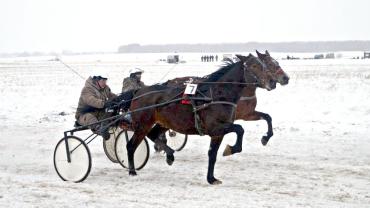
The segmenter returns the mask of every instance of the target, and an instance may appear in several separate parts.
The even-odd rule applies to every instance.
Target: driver
[[[78,104],[78,107],[75,116],[78,124],[83,125],[90,125],[89,128],[95,133],[101,136],[106,140],[110,139],[110,135],[107,127],[105,130],[101,130],[102,124],[93,124],[105,118],[107,118],[109,113],[105,112],[105,108],[110,104],[109,101],[117,96],[112,92],[107,84],[107,78],[100,75],[97,76],[89,77],[86,81],[81,93]]]
[[[124,93],[130,91],[135,91],[145,86],[145,85],[141,80],[141,76],[144,71],[142,69],[138,68],[135,68],[130,70],[130,76],[124,79],[123,82],[122,89],[122,93]]]

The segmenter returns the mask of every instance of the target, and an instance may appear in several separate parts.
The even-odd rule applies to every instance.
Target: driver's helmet
[[[132,68],[134,69],[130,69],[129,73],[131,74],[129,75],[134,74],[140,74],[144,72],[145,71],[139,68]]]

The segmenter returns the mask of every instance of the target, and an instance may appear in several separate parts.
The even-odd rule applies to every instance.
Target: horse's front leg
[[[268,126],[268,130],[266,134],[261,139],[261,143],[264,145],[266,145],[271,137],[273,136],[272,121],[272,119],[270,115],[268,114],[256,111],[253,111],[255,112],[249,114],[245,117],[243,117],[243,120],[248,121],[260,120],[264,120],[266,121]]]
[[[262,137],[261,142],[264,146],[268,143],[269,139],[273,136],[272,119],[270,115],[265,113],[259,112],[255,112],[259,114],[260,118],[266,121],[268,126],[268,130],[266,134]]]
[[[228,156],[236,153],[240,153],[242,150],[242,146],[243,140],[244,130],[242,126],[238,124],[231,124],[226,128],[224,130],[224,135],[231,132],[235,132],[237,135],[237,139],[235,145],[232,146],[228,145],[226,147],[223,153],[223,156]]]
[[[220,137],[211,137],[211,140],[209,150],[208,152],[209,162],[207,174],[207,179],[208,183],[214,185],[221,184],[222,182],[214,177],[214,168],[216,161],[217,157],[217,153],[220,145],[223,139],[223,136],[218,136]]]

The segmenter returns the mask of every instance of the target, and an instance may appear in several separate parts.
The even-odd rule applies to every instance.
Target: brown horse
[[[265,146],[269,140],[273,135],[272,123],[272,119],[270,115],[262,112],[259,112],[255,110],[257,103],[256,90],[257,86],[249,86],[243,89],[241,97],[237,104],[236,116],[236,120],[243,120],[247,121],[264,120],[267,122],[268,128],[266,135],[262,137],[261,142]],[[271,73],[273,79],[282,85],[286,85],[289,81],[289,77],[282,69],[279,64],[275,59],[271,57],[268,51],[266,49],[265,55],[256,50],[258,57],[266,66],[267,71]],[[165,83],[169,86],[180,86],[189,80],[193,80],[194,84],[195,83],[203,82],[204,78],[198,77],[183,77],[169,80]],[[240,60],[244,60],[247,57],[238,55],[237,56]]]
[[[261,142],[265,146],[269,140],[273,135],[272,123],[272,119],[270,115],[265,113],[261,112],[255,110],[257,103],[256,91],[256,87],[252,87],[244,88],[241,98],[237,104],[236,119],[237,120],[253,121],[260,120],[265,120],[268,126],[268,130],[266,134],[262,137]],[[282,69],[277,61],[271,57],[268,51],[264,54],[262,54],[257,51],[256,52],[259,58],[266,64],[267,68],[271,73],[274,79],[282,85],[286,85],[289,81],[289,77]]]
[[[199,100],[194,102],[196,106],[188,105],[184,105],[179,102],[170,102],[176,98],[181,97],[184,91],[184,87],[171,87],[164,85],[155,85],[143,88],[138,91],[134,97],[141,97],[132,101],[130,109],[132,113],[134,135],[127,145],[129,165],[129,175],[136,175],[134,163],[134,153],[137,147],[156,123],[167,129],[172,129],[183,134],[203,134],[211,136],[210,148],[208,153],[209,161],[207,177],[207,181],[211,184],[217,184],[222,183],[214,177],[214,167],[216,160],[218,149],[222,141],[225,134],[232,132],[237,133],[237,140],[235,145],[225,149],[224,153],[231,154],[242,152],[242,144],[244,131],[241,125],[234,124],[236,103],[239,101],[242,91],[245,86],[252,86],[256,84],[268,90],[274,89],[276,85],[270,74],[266,72],[266,65],[257,58],[250,54],[249,56],[238,62],[226,66],[209,75],[206,80],[199,84],[197,92],[203,95],[207,95],[212,98],[211,102]],[[150,96],[142,96],[150,92]],[[199,116],[199,123],[197,123],[197,116]],[[195,126],[200,124],[200,129]]]

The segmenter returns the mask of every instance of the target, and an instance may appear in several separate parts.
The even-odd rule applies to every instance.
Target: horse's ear
[[[262,55],[257,49],[256,51],[256,55],[257,53],[258,57],[261,57]]]
[[[241,61],[245,61],[245,57],[239,54],[234,55]]]
[[[270,55],[267,49],[265,52],[266,55],[270,56]]]

